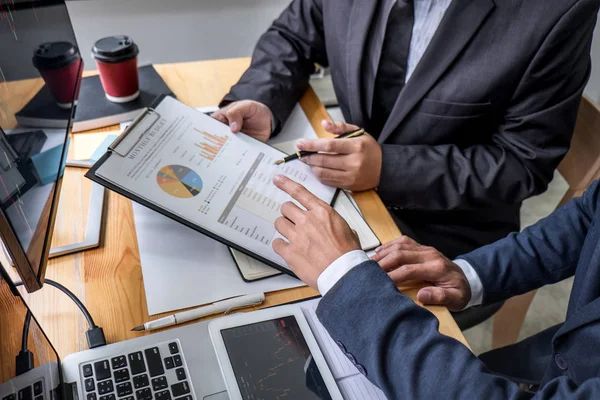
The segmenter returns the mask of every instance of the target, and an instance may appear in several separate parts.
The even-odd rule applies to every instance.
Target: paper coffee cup
[[[51,42],[39,45],[34,51],[33,64],[40,73],[51,93],[59,106],[66,109],[71,108],[74,101],[78,99],[83,63],[78,48],[70,42]]]
[[[139,87],[137,61],[137,55],[140,53],[138,47],[130,37],[126,36],[112,36],[98,40],[93,47],[92,52],[92,56],[95,60],[98,68],[102,85],[108,100],[117,103],[124,103],[135,100],[139,95]]]

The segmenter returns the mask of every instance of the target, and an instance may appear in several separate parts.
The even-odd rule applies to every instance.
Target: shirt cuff
[[[269,110],[271,113],[271,134],[273,134],[274,133],[276,129],[277,121],[272,111],[269,108]]]
[[[475,270],[470,263],[463,259],[457,259],[452,261],[461,268],[467,279],[471,289],[471,298],[467,305],[466,305],[465,309],[469,308],[473,306],[481,305],[483,301],[483,286],[481,281]]]
[[[365,252],[361,250],[353,250],[341,256],[332,263],[322,272],[317,281],[317,287],[322,296],[325,296],[328,291],[347,273],[355,267],[364,262],[369,260],[369,258]]]

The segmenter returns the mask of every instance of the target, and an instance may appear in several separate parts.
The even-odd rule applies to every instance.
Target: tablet
[[[234,400],[248,399],[325,400],[333,400],[342,399],[341,394],[306,320],[300,308],[296,304],[247,313],[240,313],[211,321],[209,331],[230,398]]]

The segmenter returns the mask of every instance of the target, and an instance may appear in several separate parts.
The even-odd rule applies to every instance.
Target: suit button
[[[366,371],[362,365],[358,364],[356,364],[356,367],[359,372],[363,375],[365,376],[367,375]]]
[[[352,364],[357,365],[357,362],[355,357],[350,353],[345,353],[346,357],[350,360]]]
[[[567,370],[568,368],[568,364],[565,358],[560,354],[556,354],[555,357],[555,361],[558,367],[563,371]]]
[[[344,345],[341,341],[337,340],[335,342],[342,351],[342,352],[346,353],[347,350],[346,349]]]

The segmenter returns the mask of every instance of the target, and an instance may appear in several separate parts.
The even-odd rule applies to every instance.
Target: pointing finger
[[[275,186],[282,190],[288,194],[297,201],[308,210],[312,209],[323,204],[323,202],[307,190],[305,187],[282,175],[276,175],[273,180]]]

